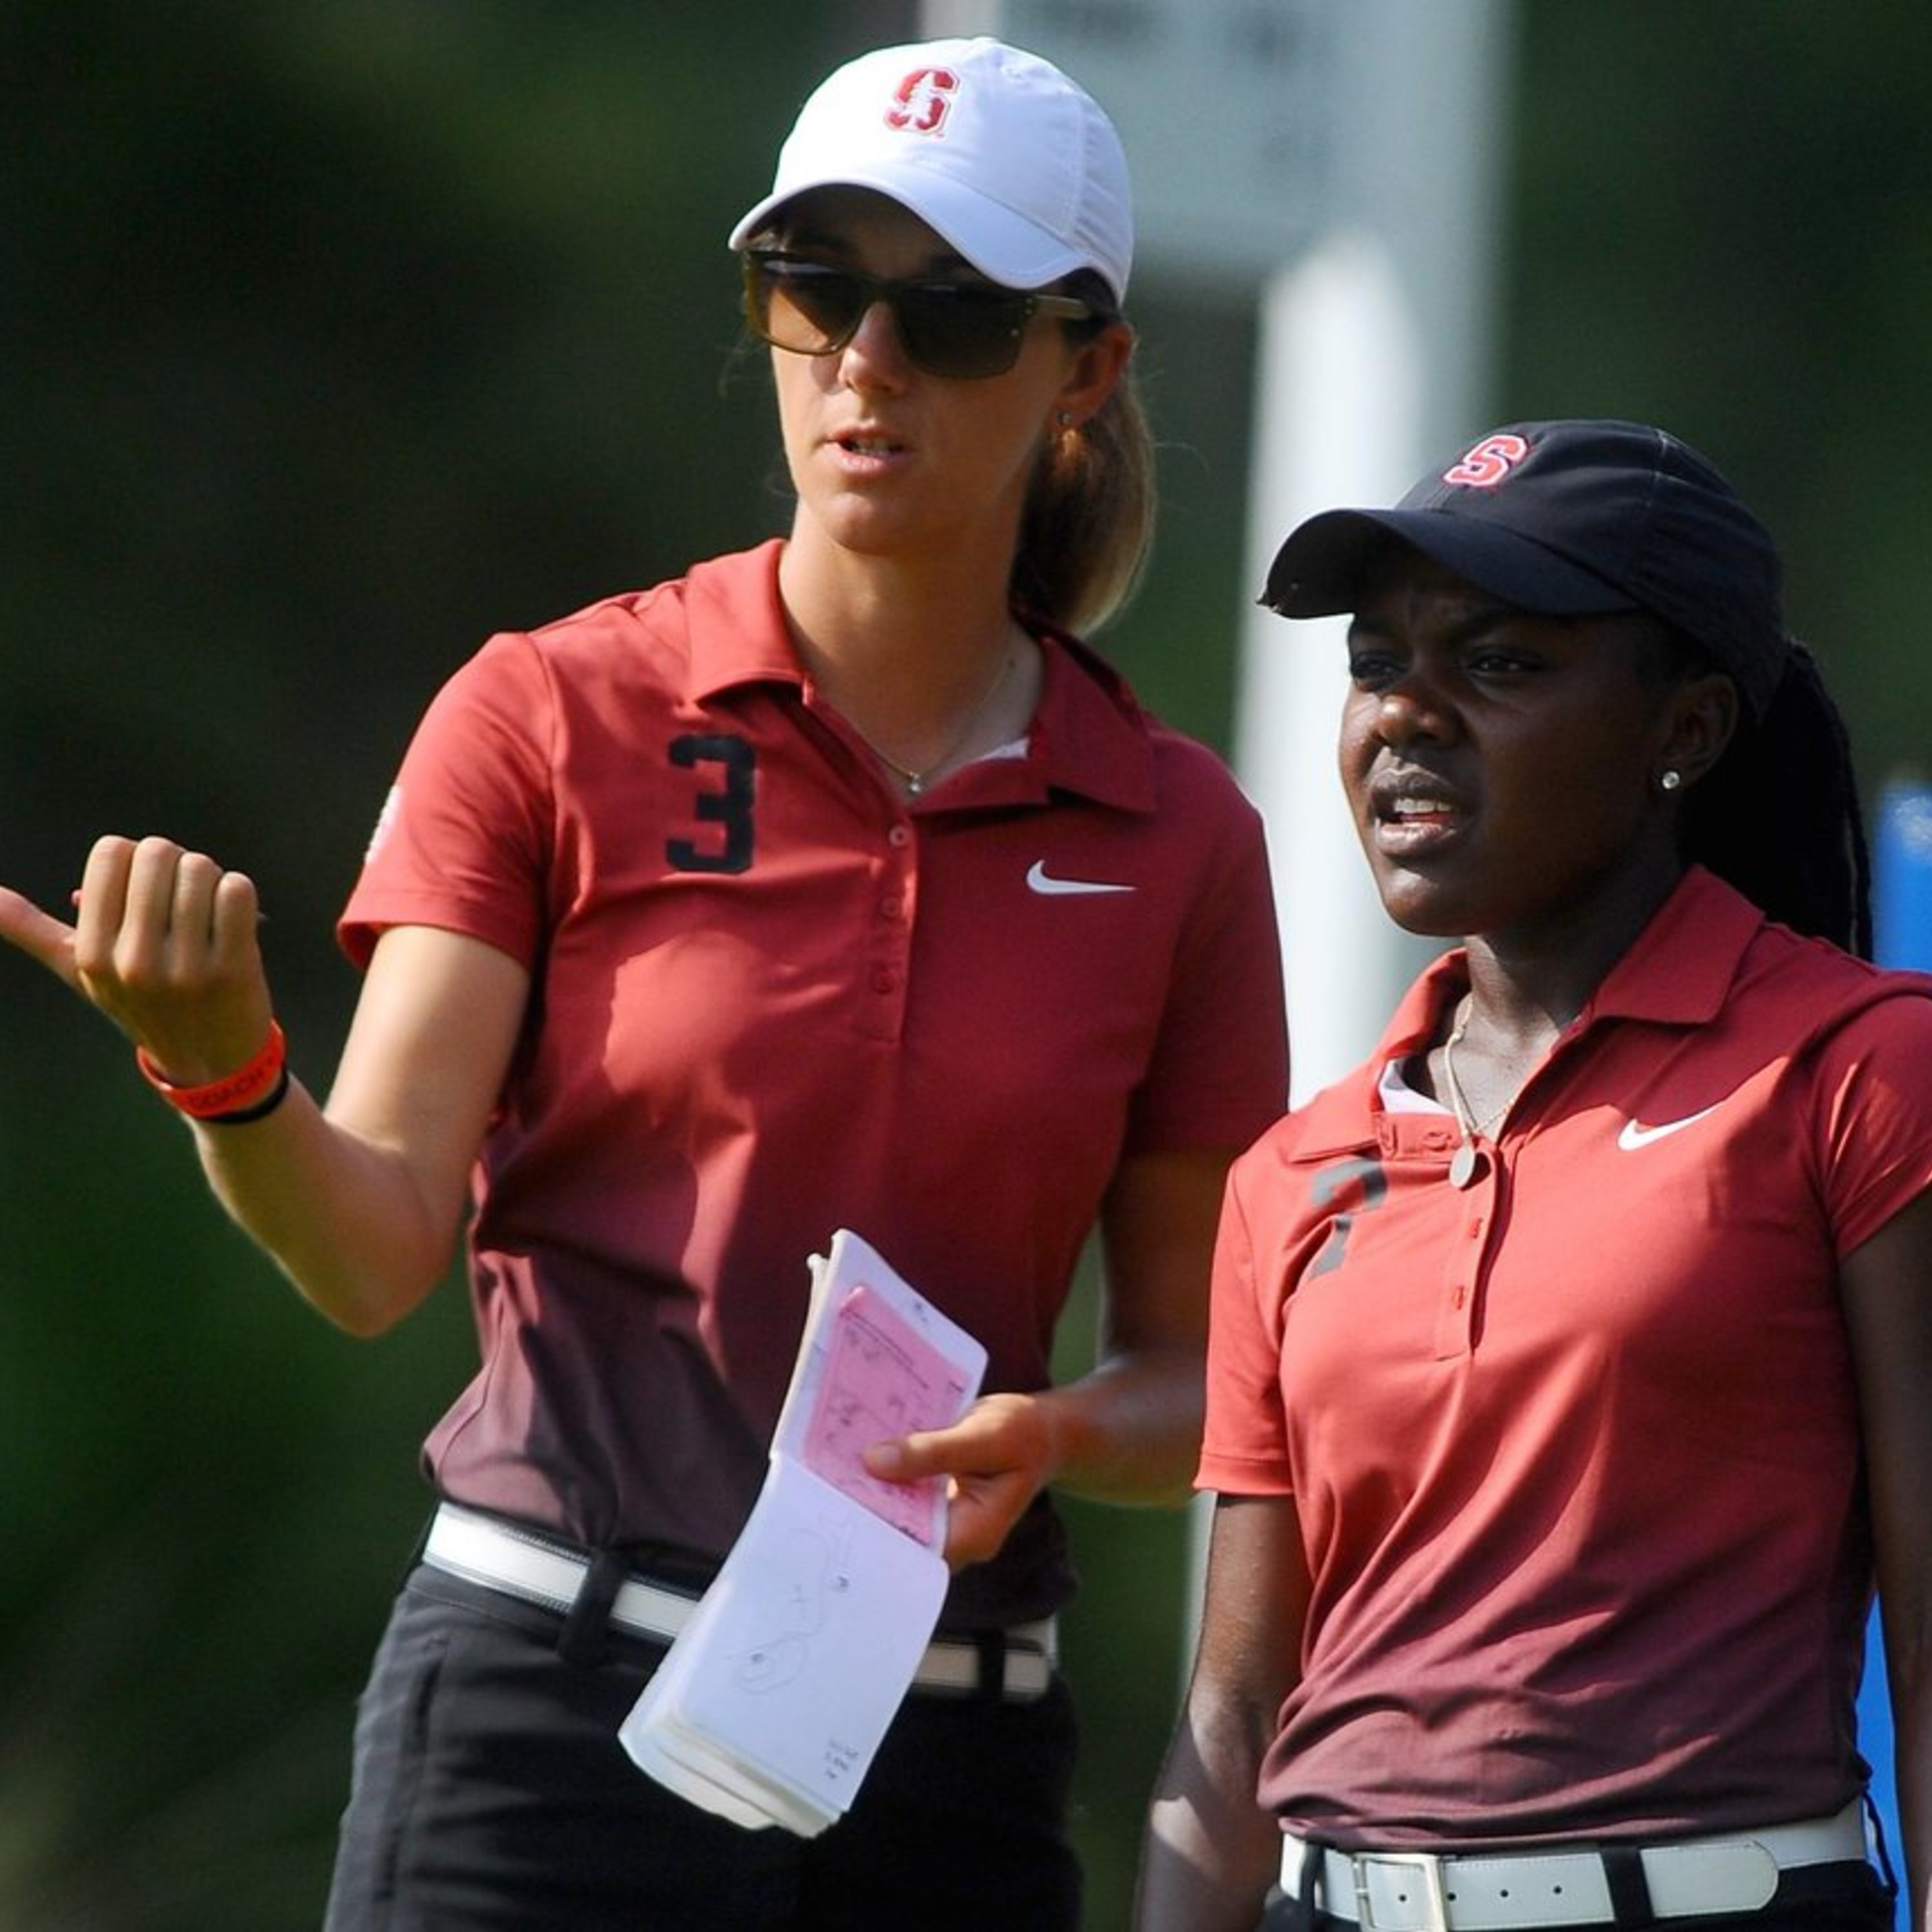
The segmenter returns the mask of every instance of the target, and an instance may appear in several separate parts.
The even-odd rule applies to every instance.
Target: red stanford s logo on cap
[[[1471,448],[1459,460],[1443,473],[1443,481],[1452,486],[1492,489],[1502,483],[1530,454],[1530,445],[1523,436],[1504,432],[1488,436]]]
[[[950,98],[961,85],[957,75],[947,68],[926,67],[916,69],[902,80],[894,93],[894,104],[884,116],[887,125],[896,129],[925,135],[940,136],[951,103]]]

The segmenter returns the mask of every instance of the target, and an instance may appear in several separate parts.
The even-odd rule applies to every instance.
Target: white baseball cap
[[[893,199],[926,223],[983,275],[1010,288],[1038,289],[1084,268],[1098,272],[1119,302],[1124,298],[1133,254],[1131,197],[1125,158],[1116,130],[1092,98],[1048,61],[988,37],[939,40],[874,50],[836,69],[808,98],[780,152],[772,189],[732,230],[730,247],[742,248],[783,203],[811,189],[838,185],[870,188]]]

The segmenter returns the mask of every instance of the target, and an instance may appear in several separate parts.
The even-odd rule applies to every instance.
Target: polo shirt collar
[[[1612,966],[1579,1018],[1578,1029],[1598,1018],[1626,1018],[1687,1026],[1706,1023],[1717,1017],[1732,990],[1748,949],[1768,921],[1762,911],[1730,885],[1700,866],[1693,866],[1623,956]]]
[[[1612,967],[1568,1032],[1573,1040],[1598,1021],[1622,1018],[1689,1027],[1708,1023],[1720,1013],[1737,979],[1748,947],[1768,922],[1760,908],[1702,866],[1692,866],[1622,956]],[[1374,1142],[1383,1113],[1376,1094],[1384,1066],[1427,1048],[1439,1030],[1442,1016],[1468,988],[1467,952],[1457,946],[1432,961],[1405,994],[1371,1058],[1305,1103],[1300,1150],[1310,1156],[1342,1152]]]
[[[713,559],[694,566],[687,574],[686,592],[689,654],[689,696],[701,702],[736,686],[776,681],[801,690],[805,680],[778,593],[777,566],[784,545],[775,538],[749,551]]]
[[[1025,758],[988,760],[970,768],[973,784],[940,801],[974,806],[1040,800],[1056,789],[1120,809],[1144,812],[1154,809],[1157,794],[1148,719],[1119,672],[1072,636],[1036,622],[1029,626],[1043,648],[1045,676]],[[686,586],[691,698],[702,702],[740,686],[778,682],[802,691],[805,680],[778,592],[778,571],[784,540],[774,538],[752,550],[701,562],[688,571]]]
[[[1155,808],[1156,791],[1148,720],[1120,673],[1078,639],[1036,622],[1030,626],[1043,649],[1045,674],[1041,698],[1030,730],[1028,757],[1007,766],[1004,776],[1035,798],[1054,789],[1124,810],[1148,813]],[[1000,778],[1001,766],[995,761],[976,769],[988,779]]]

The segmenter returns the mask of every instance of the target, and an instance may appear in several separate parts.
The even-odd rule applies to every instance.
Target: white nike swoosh
[[[1026,884],[1033,892],[1044,896],[1076,896],[1106,895],[1132,892],[1136,889],[1133,885],[1056,877],[1048,873],[1044,860],[1036,860],[1026,874]]]
[[[1694,1114],[1648,1127],[1641,1126],[1635,1119],[1627,1120],[1618,1136],[1617,1144],[1622,1150],[1635,1150],[1688,1127],[1717,1110],[1715,1104]]]

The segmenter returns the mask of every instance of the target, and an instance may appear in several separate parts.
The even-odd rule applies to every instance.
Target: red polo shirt
[[[1204,1487],[1295,1497],[1314,1585],[1301,1683],[1286,1701],[1262,1782],[1263,1802],[1298,1830],[1394,1847],[1710,1830],[1834,1812],[1859,1788],[1853,1708],[1871,1579],[1855,1395],[1835,1267],[1932,1179],[1932,980],[1877,970],[1776,926],[1709,874],[1694,871],[1556,1045],[1511,1108],[1495,1160],[1466,1192],[1445,1178],[1456,1130],[1441,1112],[1385,1111],[1377,1090],[1383,1067],[1425,1049],[1465,983],[1460,954],[1437,962],[1406,999],[1373,1061],[1284,1121],[1237,1165],[1217,1255]]]
[[[412,746],[342,928],[352,955],[364,959],[382,928],[410,922],[471,933],[524,962],[534,974],[532,1022],[479,1164],[470,1262],[482,1370],[428,1442],[429,1466],[445,1493],[554,1526],[587,1544],[664,1542],[715,1555],[728,1548],[757,1492],[806,1306],[807,1257],[850,1225],[990,1349],[989,1390],[1045,1385],[1053,1330],[1109,1176],[1126,1152],[1245,1144],[1281,1111],[1286,1083],[1275,926],[1258,819],[1216,758],[1143,714],[1117,677],[1070,639],[1045,638],[1046,689],[1025,754],[975,764],[908,804],[802,679],[777,598],[776,542],[530,632],[494,638],[434,701]],[[995,1563],[962,1580],[951,1615],[1006,1622],[1052,1609],[1071,1588],[1057,1528],[1042,1507]]]

